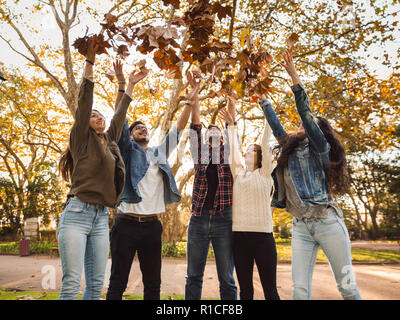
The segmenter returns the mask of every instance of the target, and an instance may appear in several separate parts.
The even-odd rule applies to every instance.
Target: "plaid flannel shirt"
[[[192,198],[192,213],[197,216],[201,215],[201,213],[205,200],[208,188],[206,173],[207,168],[209,163],[217,164],[218,182],[219,182],[214,201],[214,205],[211,214],[215,214],[233,205],[232,204],[233,178],[230,170],[229,159],[229,140],[226,145],[221,143],[219,147],[213,148],[208,144],[203,144],[201,132],[202,126],[201,124],[190,124],[190,147],[191,153],[194,163],[194,167],[195,171]]]

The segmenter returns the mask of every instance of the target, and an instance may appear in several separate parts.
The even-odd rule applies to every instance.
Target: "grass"
[[[32,291],[18,291],[10,289],[4,288],[0,288],[0,300],[58,300],[59,292],[54,292]],[[184,294],[169,294],[171,295],[161,294],[161,300],[184,300]],[[128,294],[123,296],[123,300],[143,300],[143,295],[137,294]],[[82,300],[82,294],[78,294],[77,300]],[[105,294],[102,294],[101,298],[105,300]]]
[[[30,253],[33,254],[51,254],[51,252],[50,248],[55,247],[57,247],[57,243],[53,242],[31,242],[30,245]],[[0,253],[13,254],[19,254],[19,242],[0,242]]]
[[[400,263],[400,251],[390,251],[376,250],[361,248],[352,248],[352,254],[353,262],[370,263]],[[162,251],[163,257],[178,257],[182,258],[186,257],[186,242],[184,241],[174,243],[164,243]],[[291,261],[291,239],[286,239],[276,238],[276,243],[278,259],[281,262]],[[51,247],[56,247],[58,243],[50,242],[32,242],[30,245],[30,254],[46,254],[51,255],[55,253],[50,250]],[[19,242],[0,242],[0,254],[19,254]],[[327,262],[327,258],[320,248],[317,257],[317,261],[322,262]],[[213,255],[212,247],[210,249],[208,257],[212,259]]]
[[[390,251],[376,250],[360,248],[352,248],[352,258],[353,262],[372,263],[400,263],[400,251]],[[276,239],[277,252],[279,261],[291,261],[291,239]],[[326,256],[320,247],[317,256],[317,261],[322,262],[328,262]]]
[[[400,253],[395,251],[378,251],[359,248],[355,249],[352,249],[352,254],[353,262],[358,261],[363,262],[361,261],[377,262],[396,263],[400,263]]]

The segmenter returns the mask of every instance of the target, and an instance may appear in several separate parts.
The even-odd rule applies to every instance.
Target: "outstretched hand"
[[[195,75],[199,74],[199,72],[197,71],[192,72],[188,71],[187,74],[187,78],[190,85],[193,89],[199,89],[200,87],[201,79],[196,78]]]
[[[141,81],[143,79],[148,75],[149,71],[148,69],[144,68],[143,68],[138,72],[134,71],[130,74],[129,79],[129,83],[134,85]]]
[[[279,62],[280,65],[284,67],[292,79],[294,85],[299,83],[300,81],[300,79],[298,75],[294,64],[293,59],[292,52],[293,54],[293,48],[289,48],[291,49],[286,50],[282,56],[284,61],[285,62]]]
[[[233,109],[236,105],[237,100],[234,96],[230,95],[227,95],[226,98],[227,104],[229,107],[233,107]]]
[[[132,97],[133,90],[134,86],[148,75],[149,70],[145,68],[140,68],[142,69],[138,72],[134,71],[130,74],[128,86],[125,93],[129,96]]]
[[[125,80],[125,78],[123,72],[123,64],[121,60],[117,59],[116,59],[114,63],[113,62],[114,72],[116,77],[119,83],[120,82],[124,82]]]
[[[220,111],[219,118],[220,118],[224,121],[230,126],[234,125],[234,119],[229,111],[225,109],[221,109]]]
[[[281,66],[282,66],[285,68],[289,75],[295,74],[296,72],[295,65],[294,65],[292,53],[293,53],[293,48],[290,49],[285,51],[282,56],[284,61],[283,63],[281,62],[279,62]]]
[[[98,45],[93,38],[90,38],[88,41],[88,46],[86,54],[86,59],[94,63],[95,61],[96,52],[98,49]]]
[[[200,90],[200,87],[201,79],[196,79],[194,75],[194,73],[190,72],[187,73],[187,78],[189,83],[192,88],[192,89],[189,93],[187,90],[184,98],[191,101],[195,100],[198,98],[198,94]]]

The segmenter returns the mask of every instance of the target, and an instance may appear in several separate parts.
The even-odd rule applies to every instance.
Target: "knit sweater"
[[[232,219],[232,231],[255,232],[262,232],[269,233],[273,232],[272,214],[270,202],[270,198],[273,181],[271,175],[272,169],[272,150],[268,143],[271,135],[271,130],[268,124],[266,124],[262,140],[262,167],[252,171],[247,170],[243,162],[237,134],[237,126],[229,126],[228,131],[230,142],[230,166],[234,181],[233,188]]]

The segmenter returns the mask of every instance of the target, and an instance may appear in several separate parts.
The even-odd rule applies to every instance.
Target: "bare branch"
[[[65,28],[65,24],[61,19],[56,9],[54,2],[54,0],[49,0],[51,1],[47,4],[50,6],[57,23],[60,29],[64,29]],[[61,4],[60,5],[61,7]]]
[[[229,28],[229,43],[232,43],[233,37],[233,33],[235,17],[237,2],[237,0],[233,0],[233,4],[232,15]]]
[[[65,99],[67,98],[67,93],[62,85],[56,77],[46,68],[32,48],[29,45],[17,27],[13,26],[14,29],[20,37],[21,41],[23,42],[25,46],[35,59],[30,58],[24,54],[14,48],[4,37],[0,35],[0,38],[5,42],[6,42],[11,49],[13,51],[20,55],[26,59],[40,68],[46,73]]]
[[[31,142],[24,140],[24,144],[31,146],[44,146],[51,149],[56,152],[59,153],[63,152],[62,151],[58,146],[55,147],[50,144],[52,143],[45,144],[47,143],[35,142]]]
[[[0,138],[0,142],[10,154],[11,155],[12,155],[17,164],[20,166],[24,173],[24,175],[27,180],[29,179],[29,175],[27,170],[23,162],[7,142],[1,136]]]

